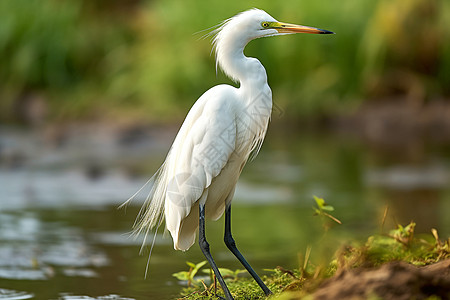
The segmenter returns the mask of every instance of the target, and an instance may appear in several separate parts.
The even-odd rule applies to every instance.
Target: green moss
[[[370,236],[367,241],[363,246],[355,247],[347,247],[343,254],[350,267],[363,266],[376,266],[389,261],[404,261],[417,266],[432,264],[442,259],[450,258],[449,246],[450,240],[444,242],[440,241],[435,230],[432,231],[433,234],[423,235],[415,237],[414,233],[415,223],[412,222],[405,227],[398,225],[398,228],[385,235],[378,235]]]
[[[305,279],[300,277],[298,270],[293,271],[285,270],[282,268],[272,269],[272,275],[264,276],[262,278],[269,288],[275,295],[280,294],[284,291],[297,290],[301,288]],[[252,278],[245,277],[239,277],[236,279],[224,277],[230,290],[235,298],[240,299],[266,299],[265,295],[257,284]],[[184,299],[215,299],[215,291],[214,284],[207,286],[202,284],[186,288],[185,287],[181,293]],[[218,295],[223,297],[224,294],[218,285],[216,291]]]

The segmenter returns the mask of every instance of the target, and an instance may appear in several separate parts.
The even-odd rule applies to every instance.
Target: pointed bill
[[[277,22],[272,28],[276,29],[279,33],[301,33],[322,34],[334,34],[334,32],[326,30],[313,27],[306,26],[293,24],[285,23],[281,22]]]

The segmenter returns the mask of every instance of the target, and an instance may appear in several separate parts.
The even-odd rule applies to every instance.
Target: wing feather
[[[189,114],[196,114],[195,118],[187,117],[172,147],[170,155],[166,160],[168,179],[165,203],[165,212],[166,226],[175,241],[177,240],[181,223],[190,213],[193,206],[202,196],[211,184],[214,178],[218,176],[227,163],[236,146],[236,115],[233,105],[233,98],[222,90],[222,92],[205,94],[197,101],[200,105],[193,108]],[[207,201],[205,196],[202,201]],[[217,98],[218,94],[223,96]],[[201,114],[196,112],[201,110]]]

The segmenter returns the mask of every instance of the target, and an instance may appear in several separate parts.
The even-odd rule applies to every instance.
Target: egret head
[[[300,33],[327,34],[332,34],[333,32],[326,30],[311,27],[280,22],[261,9],[251,9],[246,11],[242,12],[220,24],[212,33],[214,36],[213,43],[216,54],[216,70],[219,65],[229,77],[238,82],[236,73],[240,73],[233,66],[232,60],[237,57],[241,56],[245,47],[251,40],[264,37]]]
[[[300,33],[327,34],[333,34],[333,32],[312,27],[279,22],[274,18],[264,11],[256,8],[242,12],[231,18],[223,22],[219,28],[215,31],[216,35],[214,41],[216,45],[222,40],[232,40],[238,43],[240,42],[243,46],[253,39],[270,36]]]

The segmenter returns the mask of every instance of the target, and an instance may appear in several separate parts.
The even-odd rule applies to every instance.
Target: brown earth
[[[402,262],[393,262],[385,264],[378,268],[374,269],[361,268],[344,270],[333,277],[323,282],[313,295],[313,298],[318,300],[331,299],[382,299],[387,300],[394,299],[398,300],[409,299],[419,300],[420,299],[426,299],[431,296],[438,296],[441,300],[450,299],[450,258],[432,265],[422,267],[418,267]]]

